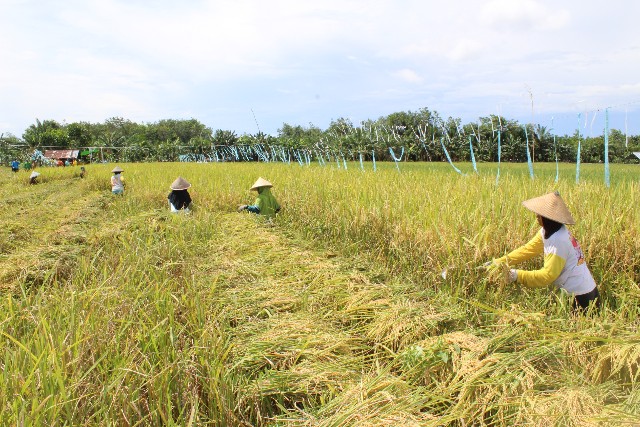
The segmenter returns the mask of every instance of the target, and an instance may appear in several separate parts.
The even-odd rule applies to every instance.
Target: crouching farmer
[[[168,196],[169,205],[171,213],[176,213],[182,210],[186,213],[190,212],[192,200],[187,190],[191,187],[191,184],[182,177],[178,177],[171,185],[170,187],[172,191]]]
[[[262,215],[268,218],[273,218],[280,210],[280,206],[273,195],[272,195],[270,190],[272,186],[270,182],[260,177],[250,189],[258,192],[258,196],[253,205],[238,205],[238,212],[247,211],[253,213]]]
[[[544,256],[544,266],[540,269],[531,271],[510,269],[508,282],[516,282],[530,288],[540,288],[552,284],[573,296],[573,307],[576,312],[585,312],[591,304],[597,309],[600,305],[599,293],[594,279],[586,264],[583,252],[579,244],[565,225],[575,224],[573,217],[557,191],[542,196],[527,200],[522,203],[524,207],[536,214],[537,221],[541,228],[528,243],[500,258],[495,259],[487,263],[489,271],[503,264],[510,266],[526,261],[540,255]]]

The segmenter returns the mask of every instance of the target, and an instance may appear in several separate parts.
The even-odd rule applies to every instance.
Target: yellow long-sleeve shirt
[[[531,271],[523,270],[517,270],[517,282],[531,288],[538,288],[547,286],[555,281],[560,275],[566,264],[566,260],[553,251],[545,254],[543,267],[540,269]],[[538,255],[544,254],[544,244],[541,231],[537,233],[528,243],[513,251],[503,257],[494,260],[494,264],[508,263],[508,265],[516,265],[522,262],[529,260]]]
[[[590,292],[597,286],[585,262],[583,253],[578,243],[565,226],[563,226],[548,238],[544,238],[544,230],[542,229],[526,244],[503,257],[494,260],[495,264],[507,263],[511,266],[530,259],[539,254],[544,254],[544,264],[541,269],[531,271],[517,270],[517,282],[528,287],[542,287],[552,284],[574,295],[582,295]]]

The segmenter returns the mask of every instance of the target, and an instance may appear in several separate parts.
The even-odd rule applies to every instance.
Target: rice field
[[[0,419],[3,425],[44,425],[383,426],[541,425],[545,426],[640,425],[640,286],[640,168],[636,165],[611,165],[611,188],[605,188],[602,165],[582,164],[579,184],[575,184],[575,165],[561,165],[559,183],[555,184],[555,164],[535,164],[536,179],[530,179],[526,164],[503,165],[496,185],[497,164],[480,164],[476,175],[469,164],[458,165],[467,175],[461,176],[445,163],[388,164],[370,165],[348,164],[348,169],[319,165],[226,163],[204,164],[122,164],[126,186],[124,198],[110,194],[110,165],[87,165],[88,177],[79,179],[79,168],[41,168],[41,184],[28,186],[28,172],[0,171],[0,378]],[[554,289],[531,290],[494,281],[476,267],[528,241],[538,227],[533,214],[522,207],[520,201],[558,189],[578,222],[571,228],[581,244],[604,300],[601,312],[575,317],[568,296]],[[236,213],[236,205],[251,203],[256,195],[247,190],[260,175],[272,182],[283,212],[271,223],[249,213]],[[195,207],[190,215],[170,215],[166,199],[170,184],[179,174],[189,180]]]

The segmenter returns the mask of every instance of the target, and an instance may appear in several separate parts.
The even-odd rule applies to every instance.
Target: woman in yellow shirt
[[[552,284],[574,296],[574,309],[584,311],[592,304],[599,308],[599,293],[593,277],[586,264],[583,253],[579,244],[569,231],[565,225],[575,224],[573,217],[557,191],[538,197],[524,201],[522,205],[536,214],[538,223],[541,227],[540,231],[526,244],[504,256],[488,263],[490,269],[505,263],[510,266],[526,261],[538,255],[544,255],[544,266],[540,269],[532,271],[509,269],[509,282],[516,282],[531,288],[539,288]]]

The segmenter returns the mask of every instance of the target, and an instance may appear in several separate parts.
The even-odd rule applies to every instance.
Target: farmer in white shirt
[[[573,306],[578,311],[586,311],[590,304],[600,305],[598,289],[591,273],[588,268],[580,245],[565,226],[575,224],[573,217],[557,191],[535,198],[524,201],[522,205],[536,214],[538,223],[542,227],[528,243],[500,258],[495,259],[489,263],[489,270],[505,263],[510,266],[526,261],[538,255],[544,255],[544,263],[541,269],[530,271],[509,269],[509,283],[516,282],[530,288],[541,288],[552,284],[574,296]]]
[[[121,174],[124,170],[117,165],[112,171],[113,175],[111,178],[112,193],[118,195],[123,195],[124,191],[124,183]]]

